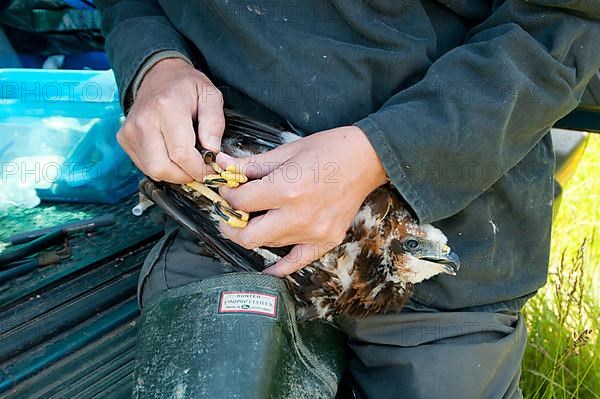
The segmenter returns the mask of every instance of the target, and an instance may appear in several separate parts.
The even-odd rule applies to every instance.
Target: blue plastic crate
[[[39,197],[44,200],[57,201],[113,203],[136,191],[138,182],[141,175],[118,144],[116,138],[122,116],[116,85],[112,71],[47,70],[29,69],[2,69],[0,73],[0,160],[2,167],[0,174],[3,183],[16,177],[22,184],[33,184]]]

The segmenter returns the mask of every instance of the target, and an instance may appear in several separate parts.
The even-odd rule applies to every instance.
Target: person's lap
[[[360,320],[352,320],[340,325],[349,336],[349,344],[352,354],[349,365],[350,375],[364,397],[373,398],[517,398],[522,397],[519,387],[520,366],[526,342],[526,328],[522,316],[515,312],[479,312],[475,308],[471,311],[453,312],[417,312],[406,310],[398,314],[376,316]]]
[[[522,397],[519,387],[520,365],[526,342],[525,322],[519,312],[499,304],[448,312],[416,307],[409,304],[402,313],[376,316],[363,319],[342,319],[337,324],[349,337],[350,358],[347,375],[354,397],[381,398],[515,398]],[[212,257],[193,235],[169,220],[165,236],[153,249],[146,260],[140,280],[139,299],[142,306],[148,299],[161,292],[231,271],[227,266]]]

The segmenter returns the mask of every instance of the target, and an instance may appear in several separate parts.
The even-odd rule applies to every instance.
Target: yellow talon
[[[232,211],[227,210],[228,209],[222,209],[222,213],[223,211],[227,216],[231,218],[235,218],[247,222],[249,219],[249,213],[246,212],[241,210],[234,210],[230,208],[231,210]],[[232,212],[231,211],[236,213],[237,215],[232,214]]]
[[[204,177],[204,184],[214,185],[219,184],[225,184],[224,179],[224,178],[217,174],[211,174]]]
[[[228,217],[226,221],[226,223],[233,227],[238,228],[242,228],[246,227],[249,219],[249,215],[248,213],[243,211],[236,210],[234,211],[242,217],[238,217],[231,214],[232,213],[225,210],[224,209],[224,213],[226,213]]]
[[[249,213],[239,210],[237,210],[235,211],[241,215],[241,220],[247,222],[249,219]]]

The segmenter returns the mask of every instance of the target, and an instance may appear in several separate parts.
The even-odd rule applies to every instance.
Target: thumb
[[[223,111],[223,98],[221,93],[213,84],[202,84],[199,91],[198,102],[197,120],[198,128],[198,136],[201,146],[206,149],[217,153],[220,151],[221,141],[225,127],[225,119]]]

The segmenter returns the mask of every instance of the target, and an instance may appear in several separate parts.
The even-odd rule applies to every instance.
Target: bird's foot
[[[224,171],[216,162],[216,155],[209,151],[201,150],[204,162],[214,170],[216,174],[207,175],[202,182],[194,181],[185,185],[188,188],[197,194],[205,197],[213,203],[213,211],[229,225],[236,228],[245,228],[249,219],[249,215],[247,212],[233,209],[217,192],[212,189],[222,185],[233,188],[237,187],[241,184],[246,183],[249,179],[234,165],[230,165]]]

